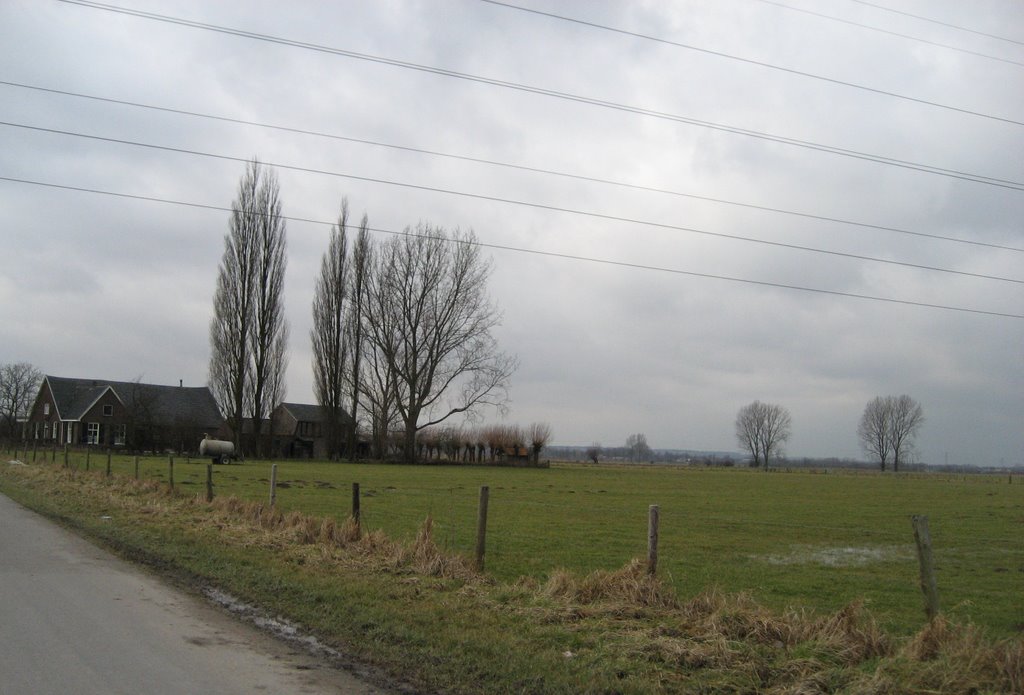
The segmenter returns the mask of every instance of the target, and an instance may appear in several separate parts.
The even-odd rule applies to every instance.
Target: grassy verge
[[[159,483],[64,470],[50,465],[4,466],[0,466],[0,491],[126,554],[195,582],[213,585],[271,612],[297,621],[324,641],[421,690],[452,692],[861,692],[865,693],[1018,692],[1024,689],[1024,642],[1018,639],[991,641],[973,627],[939,621],[906,639],[881,630],[868,611],[855,602],[835,612],[817,613],[807,610],[769,610],[745,595],[708,591],[682,598],[671,583],[647,577],[640,565],[631,561],[619,570],[582,573],[558,569],[541,578],[500,579],[475,573],[462,556],[438,550],[429,518],[408,542],[396,542],[379,530],[362,533],[332,517],[268,509],[259,502],[224,496],[206,504],[201,495],[169,495]]]

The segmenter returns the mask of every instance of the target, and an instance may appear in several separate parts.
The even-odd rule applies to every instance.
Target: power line
[[[638,225],[793,250],[815,253],[856,260],[983,279],[1020,284],[1024,284],[1024,280],[983,274],[843,252],[699,229],[558,206],[397,181],[272,162],[264,162],[269,166],[281,169],[336,177],[410,189],[496,202]],[[0,125],[80,138],[243,163],[249,162],[246,158],[141,142],[8,122],[0,120]]]
[[[490,78],[404,61],[365,54],[215,25],[107,5],[87,0],[58,0],[65,3],[114,12],[151,20],[309,50],[483,84],[639,115],[680,123],[846,157],[1017,190],[1024,190],[1022,183],[935,167],[897,159],[737,127],[570,93]]]
[[[1024,319],[1024,314],[1015,314],[891,298],[764,281],[643,264],[533,249],[478,241],[470,242],[482,248],[504,251],[639,270],[723,281],[877,302],[1013,319]],[[141,201],[162,203],[208,210],[231,212],[231,207],[204,204],[53,183],[0,175],[0,180],[63,190],[89,193]],[[281,216],[284,220],[332,226],[335,222],[290,216]],[[406,236],[422,236],[409,231],[400,232],[377,228],[367,228],[376,233]]]
[[[864,29],[937,47],[991,60],[1024,67],[1024,62],[1000,57],[926,39],[850,20],[803,8],[796,7],[774,0],[756,0],[759,2],[792,11]]]
[[[863,0],[849,0],[852,2],[882,10],[888,12],[912,18],[961,31],[1002,41],[1024,46],[1024,41],[1018,40],[976,30],[950,23],[945,22],[924,16],[910,13]]]
[[[923,99],[847,81],[785,67],[763,61],[743,57],[676,41],[558,14],[534,9],[496,0],[479,0],[485,3],[589,27],[698,52],[802,77],[842,86],[945,110],[1011,124],[1024,126],[1024,122],[1013,119]]]
[[[1024,253],[1024,248],[934,234],[822,215],[724,199],[650,186],[543,168],[493,160],[377,141],[305,129],[154,105],[0,80],[0,84],[43,92],[200,118],[367,145],[517,170],[591,182],[619,187],[668,195],[829,222],[937,240]]]

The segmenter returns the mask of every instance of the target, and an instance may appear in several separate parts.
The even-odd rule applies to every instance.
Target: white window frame
[[[104,417],[113,417],[114,406],[112,404],[102,405],[102,413]]]
[[[126,439],[127,425],[125,424],[115,425],[114,434],[114,446],[124,446],[126,443]]]
[[[48,416],[50,413],[50,404],[51,403],[47,402],[43,404],[43,412],[44,416]]]
[[[100,428],[100,423],[96,422],[91,422],[87,424],[87,444],[91,444],[94,445],[99,444]]]

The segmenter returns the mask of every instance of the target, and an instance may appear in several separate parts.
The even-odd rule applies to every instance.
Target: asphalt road
[[[0,495],[0,695],[179,693],[183,694],[320,693],[385,693],[261,631],[119,559]]]

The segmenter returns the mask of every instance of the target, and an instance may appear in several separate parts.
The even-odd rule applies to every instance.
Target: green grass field
[[[910,516],[928,514],[934,547],[942,612],[958,620],[974,622],[996,637],[1019,636],[1024,628],[1024,481],[992,476],[903,475],[832,472],[765,472],[749,470],[554,464],[550,469],[354,464],[279,461],[277,498],[280,508],[343,519],[350,514],[352,482],[360,483],[363,527],[382,530],[397,540],[411,540],[427,515],[433,516],[435,538],[442,548],[472,555],[479,486],[490,486],[486,565],[488,573],[502,581],[528,576],[543,580],[557,567],[579,572],[619,568],[632,558],[646,556],[647,506],[658,503],[661,513],[659,572],[686,598],[714,585],[730,593],[745,591],[770,608],[806,607],[829,612],[860,598],[888,631],[908,635],[924,623]],[[270,462],[214,467],[215,493],[259,501],[269,495]],[[204,493],[206,461],[174,462],[177,489]],[[167,481],[167,459],[141,460],[141,477]],[[134,475],[132,458],[115,456],[111,466],[117,475]],[[106,456],[91,455],[92,470],[105,469]],[[84,454],[72,454],[71,466],[84,467]]]

